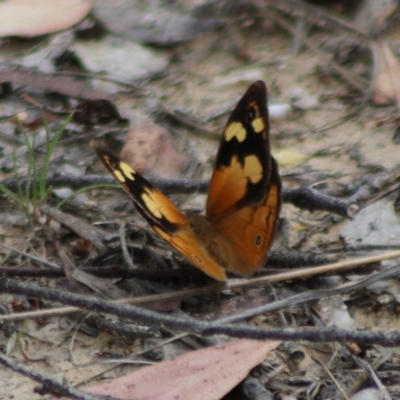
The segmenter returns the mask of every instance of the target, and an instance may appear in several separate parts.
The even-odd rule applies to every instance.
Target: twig
[[[108,233],[99,228],[95,227],[78,217],[68,214],[62,212],[45,204],[40,207],[41,212],[65,226],[69,229],[74,232],[80,237],[90,241],[96,249],[101,251],[105,250],[105,246],[102,241],[107,237]]]
[[[366,382],[370,378],[372,370],[374,376],[374,380],[379,382],[377,385],[378,387],[382,385],[379,380],[376,376],[375,371],[382,365],[393,355],[393,351],[390,349],[384,349],[381,353],[371,364],[370,368],[366,367],[365,363],[360,362],[360,358],[355,356],[351,354],[350,355],[356,363],[360,364],[365,371],[358,377],[357,381],[348,388],[347,391],[348,396],[352,397]],[[387,395],[386,389],[384,394]],[[341,400],[340,398],[337,400]]]
[[[47,177],[47,185],[55,187],[63,187],[67,186],[73,189],[80,189],[88,186],[97,185],[115,185],[116,190],[120,188],[117,184],[114,178],[110,175],[89,175],[78,177],[70,175],[60,175],[60,176]],[[149,178],[149,181],[167,194],[172,193],[193,193],[198,191],[205,192],[208,188],[208,181],[187,179],[163,179]],[[15,191],[17,190],[19,184],[23,189],[27,184],[27,178],[19,178],[19,183],[13,178],[2,180],[0,183],[10,190]]]
[[[118,300],[114,303],[121,303],[141,304],[174,299],[174,300],[207,294],[227,289],[233,289],[248,286],[262,285],[268,283],[307,277],[319,274],[347,269],[369,263],[373,263],[381,261],[400,257],[400,251],[395,251],[377,255],[334,263],[324,266],[306,268],[258,278],[250,279],[239,279],[230,281],[225,284],[216,282],[204,287],[153,295]],[[27,318],[34,318],[54,316],[54,315],[75,313],[81,311],[78,307],[62,307],[53,309],[4,315],[0,315],[0,322],[20,320]],[[379,279],[387,278],[399,272],[392,269],[387,270],[368,278],[372,280],[379,276]],[[263,312],[271,311],[282,307],[282,301],[266,305]],[[310,298],[303,301],[301,295],[295,296],[297,303],[300,299],[302,302],[315,299],[311,293]],[[318,298],[325,295],[328,291],[324,290],[317,294]],[[294,304],[285,304],[286,307]]]
[[[79,400],[102,400],[101,398],[70,387],[65,385],[62,379],[58,378],[50,378],[50,377],[39,373],[33,369],[28,369],[25,365],[10,358],[0,352],[0,363],[16,372],[25,376],[41,384],[42,388],[40,389],[36,388],[35,393],[46,394],[51,393]]]
[[[311,301],[318,300],[322,298],[330,297],[336,295],[350,292],[367,286],[375,282],[395,277],[400,273],[400,264],[370,276],[355,283],[347,283],[336,288],[316,290],[310,291],[296,295],[290,297],[282,300],[280,300],[244,311],[231,316],[226,317],[220,321],[224,322],[232,322],[247,319],[255,316],[301,304]]]
[[[201,271],[193,266],[185,265],[178,269],[170,269],[160,255],[147,246],[140,247],[132,246],[133,250],[137,253],[147,256],[156,269],[149,269],[141,268],[129,269],[120,264],[103,265],[104,261],[100,266],[80,266],[81,270],[89,274],[101,277],[114,278],[134,278],[145,279],[155,281],[164,281],[168,279],[181,278],[202,279],[206,276]],[[287,251],[279,249],[270,252],[268,256],[267,269],[272,274],[275,268],[282,272],[286,269],[294,268],[299,269],[306,266],[326,265],[338,261],[340,255],[334,254],[321,254],[306,252]],[[50,267],[49,268],[43,267],[39,268],[34,266],[17,266],[0,266],[0,275],[4,274],[10,277],[65,277],[65,271],[59,265],[57,269]],[[400,249],[400,245],[378,248],[371,248],[370,251],[375,250],[389,250]],[[347,248],[335,249],[332,253],[340,253],[344,254]],[[265,276],[265,270],[258,270],[258,276]],[[26,253],[21,253],[30,259],[30,254]],[[41,259],[36,258],[40,263],[44,264]],[[349,251],[355,251],[351,247]],[[118,251],[118,247],[113,250]]]
[[[0,292],[24,295],[28,297],[36,297],[50,301],[58,301],[95,312],[100,312],[117,315],[121,318],[129,319],[141,324],[167,328],[204,336],[217,335],[225,335],[229,337],[253,339],[258,340],[304,340],[312,342],[328,342],[337,341],[342,343],[352,341],[367,344],[377,344],[387,347],[400,346],[400,331],[361,331],[337,329],[333,327],[316,329],[271,328],[267,329],[243,324],[223,324],[216,322],[210,322],[200,321],[190,317],[178,318],[129,305],[117,304],[90,296],[66,292],[58,289],[44,288],[36,285],[19,282],[13,279],[2,277],[0,281]]]
[[[122,252],[126,263],[127,263],[129,269],[134,270],[138,267],[134,265],[132,259],[131,255],[129,254],[126,241],[125,232],[126,223],[122,223],[120,226],[119,233],[120,240]]]
[[[367,372],[378,388],[382,396],[382,400],[391,400],[392,398],[389,394],[387,390],[377,376],[375,372],[373,367],[366,361],[361,359],[358,357],[353,357],[354,361],[358,364]],[[391,352],[386,352],[387,358],[391,355]]]
[[[325,250],[325,253],[333,253],[331,254],[340,253],[345,253],[343,252],[350,253],[375,251],[400,250],[400,244],[389,245],[367,244],[345,244],[342,246]]]
[[[284,186],[283,191],[283,201],[292,203],[298,207],[310,210],[324,210],[348,217],[353,217],[358,208],[355,203],[323,194],[309,187],[289,188]],[[80,189],[88,186],[97,185],[110,185],[115,184],[115,189],[122,190],[113,177],[104,175],[90,175],[79,177],[65,175],[63,176],[48,177],[47,181],[47,185],[55,187],[63,187],[67,186],[73,189]],[[155,186],[167,194],[176,193],[186,194],[200,192],[204,193],[208,190],[209,182],[204,180],[178,179],[163,179],[149,178],[149,181]],[[3,185],[10,190],[17,190],[18,182],[14,179],[7,179],[0,182]],[[25,187],[28,179],[20,178],[19,183],[21,187]]]
[[[132,278],[149,279],[157,281],[164,281],[168,279],[187,277],[195,277],[204,278],[204,274],[199,270],[194,267],[177,269],[175,270],[168,269],[164,270],[158,269],[151,269],[137,268],[134,270],[130,270],[120,264],[119,265],[107,266],[80,267],[81,270],[89,274],[102,277],[113,278]],[[56,268],[43,268],[24,266],[0,266],[0,275],[4,274],[11,277],[65,277],[65,271],[59,266]],[[30,254],[21,252],[22,254],[28,258],[32,258]],[[37,261],[43,264],[47,261],[37,258]],[[273,258],[277,260],[279,258]]]
[[[316,362],[323,367],[323,368],[327,373],[332,381],[336,387],[341,393],[345,399],[346,400],[350,400],[346,393],[342,387],[339,383],[335,378],[327,366],[316,356],[312,356],[311,358]]]
[[[323,194],[309,187],[289,188],[284,187],[283,190],[283,198],[285,202],[289,202],[297,207],[310,210],[325,210],[347,217],[352,218],[358,210],[358,206],[354,203],[350,202]]]
[[[64,272],[62,267],[56,264],[50,262],[38,257],[22,251],[18,249],[12,247],[0,242],[0,247],[2,247],[28,258],[43,264],[61,271]]]

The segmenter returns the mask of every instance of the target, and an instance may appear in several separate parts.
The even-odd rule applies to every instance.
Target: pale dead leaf
[[[283,150],[275,154],[275,157],[281,167],[293,167],[298,165],[306,161],[309,157],[297,151],[293,150]]]
[[[400,108],[400,62],[385,41],[378,42],[372,42],[372,47],[374,56],[375,68],[373,95],[373,101],[377,104],[383,104],[389,101],[395,101]]]
[[[126,143],[121,152],[121,158],[136,169],[140,173],[146,176],[155,176],[165,178],[170,178],[179,176],[187,165],[189,161],[188,157],[180,151],[176,142],[165,128],[152,122],[148,117],[138,117],[132,122],[132,127],[128,133]]]
[[[186,399],[195,400],[205,400],[220,399],[246,377],[250,370],[263,361],[269,353],[281,343],[277,341],[262,342],[242,339],[229,342],[216,346],[187,353],[170,360],[148,367],[142,368],[132,373],[105,383],[98,384],[89,388],[90,393],[101,395],[108,395],[123,399],[150,400]]]
[[[5,1],[0,1],[0,37],[9,36],[24,36],[33,37],[68,28],[74,25],[87,15],[92,6],[92,0],[7,0]]]

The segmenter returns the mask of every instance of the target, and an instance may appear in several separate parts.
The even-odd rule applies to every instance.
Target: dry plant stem
[[[370,244],[372,245],[366,244],[343,244],[345,245],[335,248],[331,248],[325,251],[328,253],[342,253],[340,254],[347,253],[355,253],[369,251],[376,251],[395,250],[399,250],[400,248],[400,244],[394,245],[378,245]]]
[[[1,353],[0,354],[0,363],[16,372],[25,376],[41,384],[43,388],[39,389],[35,389],[35,393],[46,394],[55,394],[68,397],[69,398],[81,400],[103,400],[99,397],[88,394],[76,389],[74,389],[62,383],[62,379],[51,378],[45,375],[39,373],[32,369],[27,368],[26,366]]]
[[[374,370],[368,362],[362,359],[357,357],[358,358],[355,358],[356,363],[357,363],[368,373],[370,377],[374,382],[379,390],[383,400],[389,400],[393,399],[391,397],[382,383],[377,376]]]
[[[125,262],[127,263],[129,269],[134,270],[138,268],[133,264],[133,263],[131,255],[130,255],[128,250],[126,241],[125,232],[126,223],[122,223],[120,226],[119,232],[120,240],[121,247]]]
[[[62,267],[56,264],[47,261],[43,259],[25,252],[24,252],[12,247],[0,242],[0,246],[18,254],[22,255],[28,258],[48,266],[57,270],[63,271]]]
[[[73,277],[73,271],[76,267],[72,262],[65,252],[63,248],[62,248],[59,240],[55,240],[54,243],[59,256],[63,263],[63,269],[65,273],[66,278],[68,279],[70,283],[74,284],[75,283]]]
[[[246,279],[241,280],[242,284],[246,282],[246,286],[250,286],[272,282],[276,282],[285,280],[289,280],[311,276],[325,273],[334,272],[355,267],[366,264],[374,263],[395,258],[400,258],[400,251],[398,250],[377,255],[342,261],[322,266],[305,268],[262,277],[244,280]]]
[[[350,397],[354,395],[366,382],[370,377],[370,373],[366,369],[359,377],[357,382],[354,383],[351,387],[347,389],[347,395]],[[389,359],[393,355],[393,351],[390,349],[384,349],[380,355],[371,365],[371,370],[375,371]],[[359,358],[352,356],[356,363],[359,363]],[[339,398],[338,400],[343,400]]]
[[[311,357],[311,358],[320,365],[321,365],[326,372],[327,373],[334,384],[341,393],[345,399],[346,400],[350,400],[348,396],[346,394],[344,390],[337,380],[335,378],[327,366],[321,361],[320,361],[318,357],[314,356]]]
[[[232,322],[249,318],[266,313],[275,311],[297,305],[307,302],[333,296],[339,294],[347,293],[367,286],[375,282],[395,277],[400,273],[400,264],[375,274],[368,277],[355,283],[348,283],[336,288],[330,289],[325,289],[310,291],[292,296],[286,299],[276,301],[272,303],[263,305],[231,316],[226,317],[218,322]]]
[[[108,233],[99,228],[93,226],[82,219],[74,216],[70,214],[66,214],[59,210],[51,207],[47,205],[40,206],[40,211],[49,217],[67,227],[74,232],[80,237],[91,241],[96,249],[103,251],[105,250],[105,246],[102,241],[107,237]]]
[[[359,331],[331,328],[311,329],[273,328],[267,329],[245,324],[224,324],[217,322],[210,322],[200,321],[190,317],[178,318],[129,305],[122,305],[100,299],[92,296],[80,295],[50,288],[44,288],[37,285],[22,283],[16,280],[3,277],[0,280],[0,292],[39,298],[51,301],[57,301],[92,311],[116,315],[121,318],[132,320],[140,324],[166,328],[203,336],[224,335],[233,338],[244,338],[258,340],[303,340],[313,342],[329,342],[336,341],[341,343],[353,341],[366,344],[378,344],[385,347],[400,346],[400,331]]]
[[[250,286],[262,285],[267,283],[306,277],[314,275],[347,269],[369,263],[373,263],[381,261],[400,257],[400,251],[395,251],[373,256],[367,257],[335,263],[319,267],[313,267],[252,279],[243,279],[231,280],[224,284],[216,282],[204,287],[166,293],[162,294],[123,299],[116,301],[117,304],[127,303],[136,304],[150,303],[159,301],[174,300],[181,299],[193,296],[198,296],[227,289],[232,289]],[[31,312],[26,312],[7,315],[0,315],[0,322],[21,320],[27,318],[37,318],[46,317],[63,314],[64,315],[81,311],[78,307],[62,307],[60,308]],[[303,302],[313,300],[322,296],[326,296],[327,290],[323,290],[292,296],[290,304],[288,299],[280,301],[263,306],[261,313],[271,311]],[[369,284],[379,279],[387,279],[394,276],[399,273],[398,268],[397,266],[378,273],[366,279]],[[341,290],[346,291],[348,286],[344,285],[340,288],[331,290],[329,295],[338,294]],[[358,287],[362,287],[362,283],[355,283],[351,290]],[[248,316],[241,313],[241,319],[250,317],[255,315],[252,314]]]

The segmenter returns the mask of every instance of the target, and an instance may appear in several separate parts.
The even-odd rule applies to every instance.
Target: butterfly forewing
[[[164,194],[139,174],[126,163],[102,148],[95,146],[96,153],[115,178],[131,196],[136,206],[152,220],[163,227],[168,232],[173,233],[189,224],[187,218]]]
[[[225,269],[216,262],[208,253],[191,227],[187,217],[159,190],[134,170],[126,163],[102,148],[94,146],[97,154],[104,164],[130,195],[134,202],[137,209],[153,229],[158,234],[172,246],[188,258],[191,262],[210,276],[218,280],[226,280],[226,276]]]
[[[206,209],[207,216],[213,221],[222,219],[245,206],[258,204],[263,201],[266,195],[271,168],[268,119],[267,110],[267,95],[265,83],[259,80],[251,86],[239,102],[227,122],[216,158],[214,171],[211,180]]]

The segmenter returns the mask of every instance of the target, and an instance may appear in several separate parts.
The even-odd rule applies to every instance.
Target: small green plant
[[[49,191],[47,184],[47,175],[51,157],[58,142],[65,128],[72,118],[72,113],[65,120],[58,130],[57,130],[51,138],[46,118],[44,119],[46,136],[44,160],[41,166],[38,165],[35,152],[35,136],[31,142],[23,129],[21,130],[28,150],[28,167],[27,176],[23,178],[18,174],[18,162],[15,150],[13,154],[13,164],[14,178],[16,182],[17,192],[15,193],[0,183],[0,191],[7,195],[23,208],[25,214],[28,218],[39,203],[44,201],[48,195]]]

